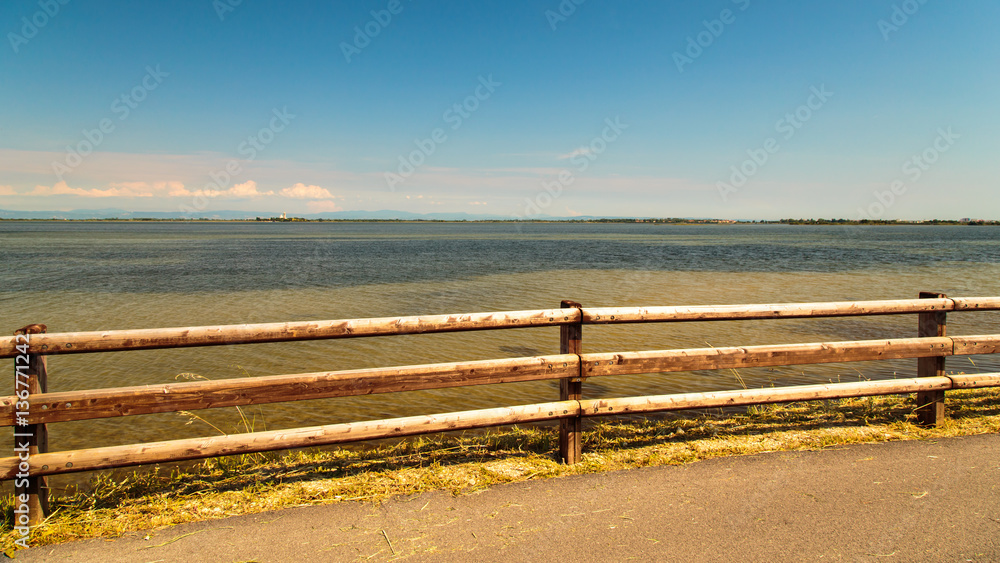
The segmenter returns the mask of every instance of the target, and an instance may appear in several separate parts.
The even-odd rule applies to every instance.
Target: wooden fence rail
[[[808,385],[799,386],[607,399],[575,400],[351,423],[168,441],[41,454],[31,459],[38,467],[33,474],[39,476],[90,471],[112,467],[124,467],[286,449],[338,444],[432,433],[573,418],[740,406],[935,391],[964,388],[1000,387],[1000,373]],[[17,458],[2,458],[0,462],[0,479],[12,479],[17,471]]]
[[[973,297],[824,303],[729,305],[678,307],[575,308],[503,312],[277,323],[99,331],[34,335],[28,352],[47,355],[297,341],[361,337],[556,326],[578,323],[587,324],[778,319],[888,315],[933,312],[1000,310],[1000,297]],[[15,337],[0,338],[0,358],[13,358],[19,354]]]
[[[190,347],[315,340],[380,336],[555,326],[579,321],[580,311],[542,310],[360,319],[188,327],[100,331],[36,335],[31,339],[30,352],[47,355]],[[0,358],[15,357],[18,353],[15,338],[0,339]]]
[[[59,474],[486,427],[559,420],[560,456],[567,464],[581,459],[582,421],[585,417],[878,395],[917,393],[920,422],[935,425],[943,414],[945,390],[1000,386],[1000,374],[946,375],[943,367],[946,356],[1000,353],[1000,335],[947,336],[947,312],[1000,310],[1000,297],[950,298],[938,293],[922,293],[918,299],[884,301],[682,307],[646,307],[588,308],[566,300],[559,309],[408,317],[45,334],[42,324],[25,328],[20,336],[0,339],[0,358],[15,358],[16,395],[0,398],[0,426],[15,426],[15,452],[30,441],[30,447],[14,456],[0,459],[0,480],[15,479],[17,493],[29,496],[31,525],[41,522],[47,510],[46,476]],[[560,326],[560,353],[546,356],[309,373],[61,392],[47,392],[45,357],[51,355],[447,332],[541,327]],[[47,424],[61,422],[291,401],[549,379],[560,380],[560,398],[558,402],[261,432],[47,453]],[[583,324],[747,320],[884,315],[918,314],[916,338],[694,349],[582,353]],[[582,390],[586,377],[895,359],[917,358],[918,378],[608,399],[583,399]]]
[[[573,354],[297,374],[279,375],[37,394],[32,396],[28,414],[22,417],[32,424],[38,424],[293,401],[513,382],[586,377],[845,362],[995,353],[1000,350],[1000,335],[898,339],[634,352]],[[0,426],[14,426],[17,417],[16,396],[0,397]]]
[[[396,392],[570,377],[579,373],[579,358],[576,354],[547,356],[313,373],[174,383],[32,395],[30,413],[24,417],[31,423],[46,423],[225,407]],[[14,426],[17,396],[0,397],[0,426]]]

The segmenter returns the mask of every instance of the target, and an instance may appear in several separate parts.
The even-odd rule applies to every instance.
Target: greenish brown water
[[[19,223],[0,222],[0,330],[9,332],[28,323],[47,323],[50,332],[369,317],[550,308],[569,298],[590,306],[732,304],[913,298],[922,290],[942,291],[954,296],[1000,296],[1000,229],[988,227],[874,227],[706,226],[547,224],[457,224]],[[558,352],[557,328],[481,332],[61,356],[49,358],[49,390],[60,391],[169,382],[186,372],[212,379],[549,354]],[[864,318],[595,326],[584,327],[584,351],[591,352],[907,337],[916,335],[915,315]],[[248,408],[259,430],[464,410],[555,400],[559,396],[555,382],[525,383],[298,402]],[[177,413],[50,425],[51,447],[59,450],[216,434],[216,430]],[[738,372],[748,387],[914,376],[916,360],[891,362],[762,368]],[[584,385],[586,397],[611,397],[739,388],[740,384],[730,371],[591,378]],[[950,334],[1000,333],[998,313],[954,313],[949,316]],[[949,358],[948,368],[957,371],[1000,371],[996,358]],[[237,430],[238,414],[232,408],[198,412],[226,432]],[[4,359],[0,367],[8,376],[7,394],[12,391],[13,361]]]

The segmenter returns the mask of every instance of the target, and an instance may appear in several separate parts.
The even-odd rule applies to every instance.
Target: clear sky
[[[116,208],[137,211],[185,211],[206,215],[216,210],[304,213],[339,210],[485,213],[509,216],[619,215],[767,219],[787,217],[900,218],[1000,218],[997,176],[1000,122],[1000,3],[990,0],[848,0],[806,1],[722,0],[675,2],[576,0],[466,2],[444,1],[285,2],[261,0],[178,0],[167,2],[59,0],[4,0],[0,10],[0,209],[45,210]]]

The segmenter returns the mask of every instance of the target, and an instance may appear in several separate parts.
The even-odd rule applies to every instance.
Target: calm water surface
[[[561,299],[573,299],[590,306],[760,303],[913,298],[922,290],[942,291],[953,296],[1000,296],[1000,227],[937,227],[693,226],[642,224],[447,224],[312,223],[308,224],[0,222],[0,330],[7,334],[28,323],[47,323],[50,332],[555,308]],[[557,353],[558,329],[534,329],[50,357],[50,391],[171,382],[188,374],[213,379]],[[584,349],[588,352],[904,337],[916,335],[915,315],[867,318],[584,327]],[[258,430],[481,408],[555,400],[559,395],[554,382],[527,383],[254,406]],[[50,425],[53,450],[212,435],[215,429],[175,413]],[[749,387],[913,376],[916,360],[741,370],[739,374]],[[737,388],[731,371],[592,378],[583,386],[589,398]],[[1000,314],[957,313],[949,315],[950,334],[1000,333]],[[1000,371],[996,358],[948,359],[952,371]],[[239,418],[233,408],[198,413],[224,431],[235,431]],[[13,392],[13,360],[1,360],[6,394]]]

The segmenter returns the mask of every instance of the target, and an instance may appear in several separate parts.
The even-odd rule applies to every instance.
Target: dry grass
[[[981,389],[948,393],[949,418],[940,428],[924,429],[913,424],[913,398],[895,396],[754,407],[742,413],[707,412],[683,418],[603,420],[585,428],[583,462],[569,467],[555,461],[556,438],[552,428],[517,427],[485,433],[423,437],[390,445],[367,448],[319,450],[213,459],[185,468],[158,468],[141,472],[97,474],[86,491],[68,493],[53,499],[54,514],[32,534],[31,544],[36,546],[85,538],[118,536],[124,533],[188,522],[304,505],[359,500],[378,502],[393,496],[443,489],[459,494],[507,482],[657,465],[686,463],[714,457],[817,448],[854,443],[936,438],[998,432],[1000,428],[1000,389]],[[11,529],[10,495],[4,495],[2,550],[11,550],[15,537]]]

